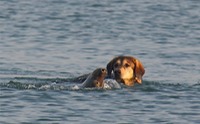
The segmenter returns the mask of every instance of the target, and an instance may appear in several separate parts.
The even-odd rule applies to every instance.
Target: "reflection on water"
[[[199,84],[200,80],[199,76],[200,70],[200,19],[199,15],[200,11],[200,5],[198,0],[166,1],[159,1],[155,0],[151,1],[141,0],[130,1],[114,0],[109,1],[105,0],[97,1],[90,0],[78,1],[61,0],[57,1],[53,0],[42,0],[44,1],[32,0],[28,1],[24,0],[0,0],[0,93],[0,123],[67,123],[94,123],[98,122],[115,123],[198,123],[199,119]],[[141,60],[145,67],[144,84],[133,87],[125,87],[115,90],[70,90],[68,86],[77,85],[70,81],[75,77],[80,75],[89,73],[98,67],[105,67],[108,62],[116,55],[131,55]]]

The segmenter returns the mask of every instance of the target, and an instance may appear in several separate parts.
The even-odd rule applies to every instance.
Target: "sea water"
[[[200,15],[200,0],[105,0],[2,0],[0,2],[0,124],[22,124],[39,123],[44,124],[57,123],[64,124],[85,123],[89,124],[100,123],[119,123],[142,124],[148,123],[185,124],[196,124],[200,123]],[[119,89],[71,89],[70,86],[78,85],[82,82],[73,82],[72,78],[92,72],[95,68],[104,67],[114,57],[119,55],[130,55],[139,59],[143,64],[145,68],[145,72],[142,85],[136,85],[132,87],[123,86]]]

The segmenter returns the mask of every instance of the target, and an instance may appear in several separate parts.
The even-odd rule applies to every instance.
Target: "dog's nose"
[[[120,75],[121,73],[121,71],[120,70],[116,70],[113,72],[117,75]]]

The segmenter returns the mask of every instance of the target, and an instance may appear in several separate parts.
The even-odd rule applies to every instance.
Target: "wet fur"
[[[137,59],[131,56],[120,56],[113,58],[107,65],[108,77],[110,78],[114,78],[117,82],[122,83],[123,83],[128,86],[133,86],[135,82],[141,84],[142,82],[142,76],[144,75],[145,71],[143,66],[141,62]]]

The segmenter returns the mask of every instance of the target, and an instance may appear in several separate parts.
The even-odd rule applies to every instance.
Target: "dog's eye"
[[[129,67],[131,65],[127,63],[126,62],[125,67]]]

